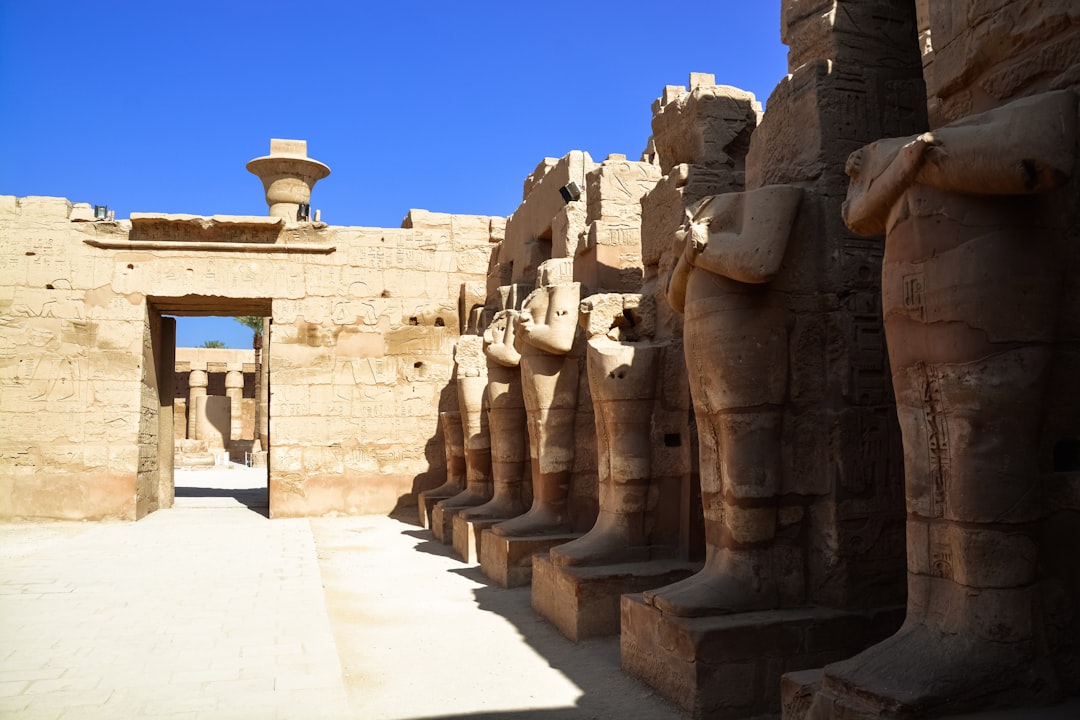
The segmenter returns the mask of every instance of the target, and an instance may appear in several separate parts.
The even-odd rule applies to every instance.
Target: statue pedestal
[[[620,630],[620,598],[623,594],[636,593],[668,585],[690,576],[700,569],[699,564],[670,560],[661,560],[601,566],[567,566],[555,565],[548,554],[533,555],[531,596],[533,609],[550,622],[566,637],[575,642],[591,638],[617,635]]]
[[[420,524],[422,528],[429,529],[433,529],[433,514],[436,504],[440,501],[452,497],[462,490],[457,489],[449,492],[433,490],[421,492],[418,497],[418,508]]]
[[[432,511],[432,524],[431,529],[436,539],[443,544],[451,545],[453,538],[453,521],[455,516],[462,511],[468,509],[467,507],[456,507],[446,508],[436,503]]]
[[[782,674],[817,667],[851,656],[892,634],[903,623],[904,606],[862,611],[846,611],[823,608],[804,608],[690,618],[669,616],[644,603],[641,595],[627,595],[621,599],[621,663],[625,671],[652,686],[658,693],[687,710],[695,718],[739,718],[780,713]]]
[[[485,576],[504,588],[509,588],[529,585],[532,578],[532,556],[538,553],[545,553],[553,547],[564,544],[581,536],[576,533],[514,537],[506,537],[496,534],[489,529],[481,532],[480,553],[480,567]]]
[[[470,564],[478,564],[480,556],[480,541],[482,532],[491,526],[510,518],[489,518],[467,519],[459,512],[453,518],[453,548],[460,558]]]

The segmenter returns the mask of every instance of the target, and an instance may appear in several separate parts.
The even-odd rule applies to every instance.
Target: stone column
[[[242,437],[242,402],[244,382],[243,373],[239,371],[231,370],[226,373],[225,381],[226,395],[230,400],[231,414],[231,436],[234,442]]]
[[[199,399],[207,395],[208,376],[204,370],[191,370],[189,376],[189,394],[187,404],[187,439],[196,439],[196,430],[198,423],[198,413]]]

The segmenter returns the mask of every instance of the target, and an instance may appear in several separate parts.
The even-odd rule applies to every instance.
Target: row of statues
[[[720,142],[683,160],[656,136],[664,176],[656,187],[682,204],[683,219],[636,294],[589,288],[575,278],[574,257],[546,259],[524,304],[503,303],[481,339],[463,338],[461,347],[482,342],[487,392],[484,403],[464,399],[475,374],[459,361],[458,387],[465,438],[487,408],[491,480],[473,482],[440,505],[468,507],[462,517],[494,519],[489,532],[503,538],[554,536],[546,561],[562,570],[643,562],[672,554],[655,540],[657,413],[665,400],[666,352],[681,345],[692,411],[704,548],[696,573],[622,600],[624,617],[647,617],[694,638],[724,629],[696,621],[768,612],[772,624],[805,622],[804,608],[828,607],[850,620],[878,608],[907,607],[854,644],[789,656],[785,671],[816,668],[816,674],[793,676],[783,709],[786,718],[928,717],[988,707],[1047,703],[1080,691],[1080,566],[1060,544],[1075,544],[1080,491],[1080,336],[1077,149],[1080,118],[1080,23],[1062,2],[1002,4],[983,12],[975,2],[889,8],[898,29],[873,66],[854,62],[865,48],[843,35],[863,32],[882,5],[847,0],[844,15],[817,16],[787,2],[793,67],[745,149],[736,90],[715,91],[729,113],[709,126],[729,143],[719,162],[705,158]],[[581,435],[596,433],[595,522],[581,529],[574,520],[576,451]],[[856,102],[887,139],[863,127],[825,127],[828,113]],[[668,103],[683,115],[654,122],[654,129],[702,111],[712,96],[693,90]],[[914,47],[916,19],[926,39],[936,32],[937,58]],[[677,332],[659,338],[660,316],[676,318]],[[870,96],[884,87],[918,89],[914,103],[901,91]],[[593,428],[581,427],[582,403],[591,405]],[[1010,41],[1029,54],[1023,64],[1008,51]],[[852,102],[850,89],[861,81],[868,95]],[[817,135],[799,144],[809,115]],[[740,713],[776,712],[779,700]],[[911,78],[898,79],[901,58]]]

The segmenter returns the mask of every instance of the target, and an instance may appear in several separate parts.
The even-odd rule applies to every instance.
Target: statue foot
[[[477,506],[485,503],[491,498],[482,493],[472,489],[468,489],[448,499],[440,501],[439,505],[446,509],[464,508]]]
[[[449,499],[463,492],[463,488],[455,487],[448,488],[440,487],[435,489],[427,491],[423,491],[423,494],[426,499],[433,500]]]
[[[649,559],[649,547],[638,544],[633,546],[634,540],[624,532],[609,528],[599,529],[595,527],[582,537],[565,544],[557,546],[550,551],[551,560],[555,565],[572,566],[604,565],[644,561]]]
[[[689,578],[664,587],[644,593],[644,601],[666,614],[682,617],[697,617],[772,609],[779,607],[779,595],[771,565],[754,562],[751,558],[738,556],[768,552],[768,550],[740,551],[722,550],[720,562],[707,563],[705,568]]]
[[[526,509],[521,504],[510,501],[498,501],[492,500],[482,505],[465,510],[461,513],[465,520],[503,520],[513,518],[523,514]]]
[[[909,620],[896,634],[849,659],[826,666],[823,687],[840,705],[857,709],[874,716],[884,713],[900,716],[949,713],[981,709],[1002,704],[1032,704],[1054,699],[1040,696],[1051,692],[1053,683],[1039,677],[1028,642],[1000,643],[979,638],[976,633],[944,633],[921,622]]]
[[[508,537],[518,537],[538,535],[557,535],[571,532],[568,515],[564,512],[556,512],[546,505],[539,505],[534,503],[533,507],[526,513],[515,518],[500,523],[492,527],[492,531],[497,535]]]

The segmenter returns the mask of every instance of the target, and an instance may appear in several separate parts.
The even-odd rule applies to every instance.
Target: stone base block
[[[700,565],[670,560],[662,560],[603,566],[561,566],[553,563],[548,554],[533,555],[531,599],[534,610],[557,627],[564,636],[575,642],[591,638],[617,635],[620,629],[620,597],[627,593],[636,593],[670,584],[690,576],[700,569]]]
[[[506,537],[495,534],[488,529],[481,532],[480,553],[480,563],[482,572],[495,583],[506,588],[526,586],[530,584],[532,576],[532,556],[537,553],[545,553],[553,547],[578,538],[581,534],[572,534],[514,537]]]
[[[809,711],[815,695],[821,687],[823,676],[823,668],[816,668],[783,674],[780,687],[781,698],[782,718],[786,720],[793,718],[799,720],[804,720]]]
[[[453,519],[458,513],[468,508],[461,507],[447,508],[440,505],[436,504],[432,512],[431,529],[436,539],[444,544],[452,544],[453,536]]]
[[[437,493],[433,491],[423,491],[419,495],[417,500],[420,524],[422,528],[429,529],[433,529],[433,515],[434,509],[437,503],[442,500],[454,496],[451,494],[441,493]]]
[[[881,708],[869,703],[855,706],[844,703],[823,688],[824,668],[786,673],[781,680],[782,720],[807,720],[813,719],[836,720],[877,720],[885,715]],[[1006,707],[996,706],[988,710],[941,715],[925,712],[912,715],[889,713],[888,718],[914,718],[936,717],[940,720],[1073,720],[1080,716],[1080,697],[1072,697],[1052,706]]]
[[[693,718],[744,718],[780,712],[782,674],[818,667],[851,656],[895,632],[905,618],[903,606],[865,611],[843,611],[824,608],[804,608],[685,619],[667,615],[644,603],[641,595],[624,595],[621,601],[621,659],[624,670],[652,686],[658,693],[687,710]]]
[[[479,564],[479,554],[480,540],[482,532],[493,525],[506,519],[502,518],[492,519],[487,518],[473,520],[464,518],[461,512],[453,517],[453,548],[461,559],[470,564]]]

